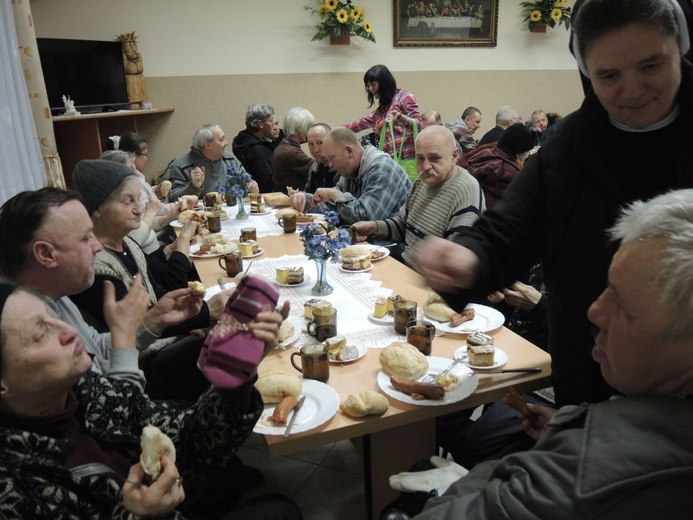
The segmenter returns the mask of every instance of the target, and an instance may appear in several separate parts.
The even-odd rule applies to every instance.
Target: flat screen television
[[[68,96],[74,101],[75,108],[83,112],[98,112],[126,108],[128,101],[127,89],[121,43],[112,41],[75,40],[69,39],[37,38],[37,41],[50,107],[54,114],[64,111],[63,95]]]

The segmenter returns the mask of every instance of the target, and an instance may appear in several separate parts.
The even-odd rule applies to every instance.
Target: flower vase
[[[331,45],[350,45],[350,34],[347,30],[343,30],[339,37],[334,37],[331,33],[329,39]]]
[[[534,33],[546,33],[547,31],[547,24],[545,23],[538,23],[534,24],[530,24],[530,31]]]
[[[317,281],[311,291],[312,295],[330,295],[333,291],[333,287],[329,285],[326,279],[326,269],[327,259],[315,259],[317,275]]]
[[[244,220],[249,218],[249,216],[245,209],[244,202],[244,198],[242,197],[237,197],[237,200],[238,212],[236,216],[236,219],[240,220]]]

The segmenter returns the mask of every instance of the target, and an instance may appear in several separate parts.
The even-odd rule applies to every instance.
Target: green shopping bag
[[[402,159],[401,157],[406,138],[406,126],[404,129],[402,140],[399,150],[398,151],[394,137],[393,124],[391,120],[387,120],[383,125],[379,142],[379,149],[382,151],[386,142],[387,130],[389,128],[393,146],[393,160],[399,164],[405,171],[408,175],[412,183],[418,179],[418,173],[416,163],[416,159]],[[417,140],[418,134],[418,126],[415,121],[412,126],[414,142]]]

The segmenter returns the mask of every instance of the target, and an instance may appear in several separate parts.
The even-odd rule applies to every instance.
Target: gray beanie
[[[534,135],[531,129],[521,123],[515,123],[504,131],[497,145],[501,149],[508,153],[511,153],[517,155],[529,151],[534,147],[535,143]]]
[[[90,215],[99,208],[102,203],[130,176],[136,175],[133,170],[120,163],[106,160],[82,160],[75,167],[72,176],[74,188],[79,192]]]

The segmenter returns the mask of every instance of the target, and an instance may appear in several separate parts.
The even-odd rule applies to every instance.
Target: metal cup
[[[303,374],[303,378],[310,379],[314,379],[325,383],[329,378],[329,365],[328,350],[326,346],[321,344],[316,344],[312,345],[307,345],[301,348],[299,352],[295,352],[291,354],[290,361],[294,368]],[[296,364],[294,358],[299,355],[301,359],[301,368]]]
[[[218,258],[218,263],[221,268],[224,269],[228,277],[234,277],[243,271],[243,257],[240,251],[235,250]]]
[[[407,343],[408,343],[414,346],[423,354],[427,356],[431,355],[432,343],[436,330],[435,326],[429,322],[422,320],[418,320],[416,321],[411,321],[407,324],[406,331]]]

